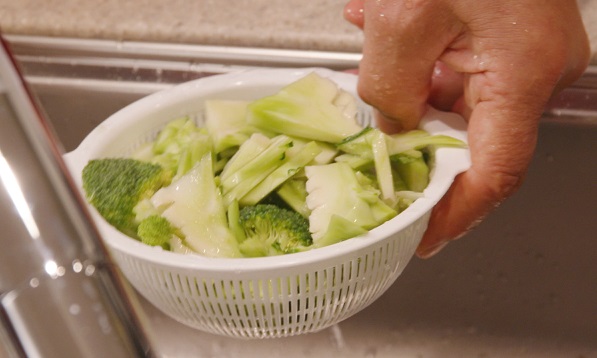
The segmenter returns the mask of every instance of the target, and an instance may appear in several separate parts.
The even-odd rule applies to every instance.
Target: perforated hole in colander
[[[405,231],[404,237],[381,243],[349,260],[340,260],[336,263],[316,270],[306,270],[301,274],[287,275],[270,272],[256,273],[253,277],[234,279],[223,279],[216,274],[203,274],[182,270],[157,268],[153,263],[132,259],[127,255],[119,255],[118,260],[130,274],[134,286],[155,305],[169,315],[190,326],[214,333],[247,338],[263,338],[287,336],[318,331],[349,317],[356,313],[376,299],[392,284],[412,254],[412,240]]]

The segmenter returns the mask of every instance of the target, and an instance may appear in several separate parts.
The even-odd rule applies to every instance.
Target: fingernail
[[[427,259],[433,256],[443,249],[449,242],[450,241],[440,241],[433,245],[420,249],[417,250],[417,255],[418,257],[423,259]]]

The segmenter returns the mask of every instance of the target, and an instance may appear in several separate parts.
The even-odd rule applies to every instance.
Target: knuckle
[[[487,175],[485,179],[485,191],[484,196],[497,207],[507,198],[514,194],[521,186],[525,176],[524,172],[516,170],[512,170],[507,168],[503,168],[490,175]]]
[[[376,109],[387,119],[399,123],[405,129],[414,129],[417,125],[425,110],[425,103],[423,95],[416,97],[400,93],[400,89],[388,89],[384,91],[377,89],[378,85],[362,77],[359,81],[357,88],[357,93],[362,100]]]
[[[357,88],[357,92],[359,96],[362,100],[370,105],[375,106],[375,101],[376,97],[372,90],[370,85],[366,79],[362,75],[360,76]]]

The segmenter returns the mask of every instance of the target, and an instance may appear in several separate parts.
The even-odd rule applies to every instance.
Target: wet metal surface
[[[38,115],[38,109],[32,101],[4,46],[0,46],[0,207],[0,247],[0,335],[2,356],[26,357],[126,357],[151,353],[148,340],[142,328],[130,295],[125,295],[127,285],[110,261],[105,247],[90,221],[77,190],[71,183],[47,119]]]

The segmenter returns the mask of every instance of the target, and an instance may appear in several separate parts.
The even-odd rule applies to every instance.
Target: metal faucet
[[[1,40],[0,56],[0,357],[134,357],[155,355],[143,314],[130,287],[115,266],[93,223],[61,157],[62,150],[49,122],[29,91],[5,42]]]

